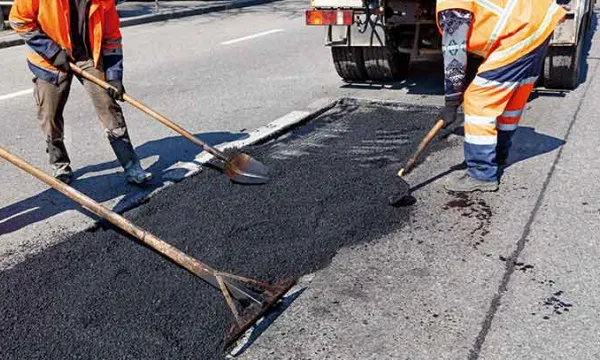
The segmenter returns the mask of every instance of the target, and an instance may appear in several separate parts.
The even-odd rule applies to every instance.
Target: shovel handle
[[[443,119],[439,119],[432,128],[421,141],[416,151],[413,156],[409,159],[403,168],[399,170],[398,175],[401,177],[409,173],[414,167],[417,161],[420,156],[428,146],[432,140],[443,127],[445,123]]]
[[[212,147],[200,140],[191,133],[166,117],[150,108],[144,104],[125,93],[123,95],[123,99],[130,104],[186,138],[214,156],[226,162],[228,159],[222,152]],[[70,63],[70,68],[74,73],[106,90],[110,89],[117,90],[107,82],[85,71],[73,63]]]

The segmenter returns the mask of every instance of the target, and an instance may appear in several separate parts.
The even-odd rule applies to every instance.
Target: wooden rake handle
[[[417,161],[420,156],[425,150],[433,139],[437,134],[443,127],[445,123],[443,119],[439,119],[432,128],[421,141],[416,151],[413,156],[409,159],[403,168],[398,171],[398,176],[401,177],[409,173],[414,167]]]
[[[147,231],[135,225],[125,218],[114,212],[70,186],[56,179],[9,152],[0,145],[0,157],[11,163],[55,189],[95,214],[105,219],[173,261],[193,274],[201,278],[218,289],[220,280],[218,279],[222,274],[169,244]],[[227,288],[236,299],[251,299],[254,297],[231,283],[227,283]]]
[[[197,145],[214,156],[224,161],[228,160],[225,154],[200,140],[191,133],[166,117],[150,108],[144,104],[127,94],[123,94],[123,99],[130,104],[184,137]],[[107,82],[85,71],[73,63],[70,63],[70,67],[73,72],[79,76],[97,85],[106,90],[110,89],[117,90]]]

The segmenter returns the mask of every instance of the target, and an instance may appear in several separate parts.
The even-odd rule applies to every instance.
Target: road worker
[[[121,107],[115,100],[123,101],[124,87],[122,82],[123,74],[123,58],[119,18],[114,0],[15,0],[9,16],[10,26],[25,40],[28,47],[28,66],[33,74],[34,93],[41,129],[46,134],[47,150],[54,177],[69,184],[73,175],[64,141],[64,126],[63,111],[68,98],[73,77],[68,62],[73,62],[84,70],[97,77],[104,79],[115,88],[107,91],[84,79],[79,79],[92,101],[113,150],[119,162],[125,170],[126,179],[133,184],[141,184],[151,180],[152,174],[143,170],[131,142]]]
[[[445,105],[440,115],[448,124],[456,121],[458,105],[464,104],[464,153],[467,170],[448,179],[445,185],[446,190],[452,192],[495,191],[499,188],[498,168],[505,164],[511,144],[511,139],[516,130],[528,98],[540,73],[551,35],[557,25],[566,15],[565,9],[550,0],[436,0],[437,23],[442,35],[442,47],[444,56],[445,90]],[[466,88],[465,79],[468,52],[484,58],[472,83]]]

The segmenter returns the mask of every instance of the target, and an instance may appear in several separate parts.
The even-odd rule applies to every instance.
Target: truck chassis
[[[411,65],[417,62],[439,61],[442,57],[441,50],[441,37],[437,28],[435,16],[435,0],[312,0],[311,5],[312,10],[307,11],[307,25],[326,25],[325,38],[325,45],[331,47],[332,59],[338,75],[346,82],[377,81],[393,81],[403,78],[409,72]],[[585,36],[592,22],[595,0],[557,0],[558,5],[567,5],[570,9],[564,22],[558,26],[553,35],[540,78],[546,88],[571,90],[577,87],[580,77],[580,66]]]

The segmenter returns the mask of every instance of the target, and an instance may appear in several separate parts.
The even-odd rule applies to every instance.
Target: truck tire
[[[367,76],[369,80],[378,81],[394,81],[405,75],[408,67],[410,57],[406,54],[401,54],[398,52],[385,47],[363,47],[364,64]]]
[[[577,45],[571,46],[560,46],[550,47],[544,60],[543,77],[543,82],[545,87],[551,89],[557,89],[574,90],[579,84],[581,56],[583,49],[585,36],[589,22],[589,16],[585,16],[584,22],[581,26]]]
[[[340,77],[346,81],[361,81],[366,79],[366,74],[362,51],[360,47],[338,47],[334,46],[331,49],[333,61],[336,71]]]

